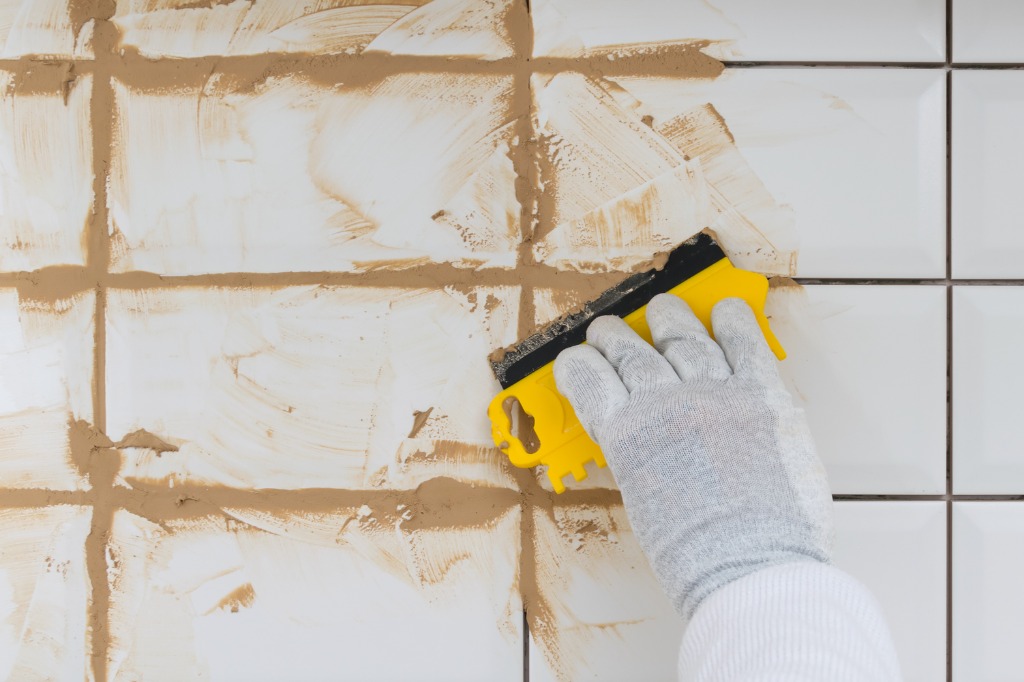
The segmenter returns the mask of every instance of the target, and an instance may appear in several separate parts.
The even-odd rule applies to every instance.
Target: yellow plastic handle
[[[567,399],[558,392],[553,375],[553,363],[549,363],[500,393],[491,402],[488,409],[495,444],[517,467],[526,468],[544,464],[554,490],[560,494],[565,488],[562,478],[571,473],[577,482],[587,477],[585,463],[593,461],[602,468],[606,463],[598,445],[587,436]],[[764,307],[768,290],[768,281],[764,276],[736,268],[725,258],[668,291],[686,301],[709,332],[711,311],[714,305],[723,298],[736,297],[746,300],[754,311],[768,345],[780,360],[785,359],[785,352],[772,332],[764,315]],[[623,318],[645,341],[652,342],[643,306]],[[532,418],[532,434],[525,441],[513,433],[514,421],[527,422]],[[525,429],[519,428],[517,433],[522,435]]]

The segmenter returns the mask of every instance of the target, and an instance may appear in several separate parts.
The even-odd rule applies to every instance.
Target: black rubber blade
[[[655,295],[666,292],[726,257],[716,241],[707,233],[699,233],[671,251],[663,268],[635,274],[605,292],[578,312],[564,317],[519,343],[499,360],[491,362],[493,371],[503,388],[509,387],[555,359],[561,350],[584,342],[586,329],[590,321],[599,316],[612,315],[623,317],[647,304]]]

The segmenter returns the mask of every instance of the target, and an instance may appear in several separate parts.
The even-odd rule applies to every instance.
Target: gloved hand
[[[824,468],[816,453],[803,411],[794,406],[750,307],[740,299],[724,299],[713,308],[712,322],[717,344],[682,299],[665,293],[652,299],[646,311],[655,347],[646,343],[618,317],[600,317],[587,330],[588,344],[566,349],[558,357],[553,370],[559,390],[570,400],[586,432],[600,445],[618,485],[633,529],[659,580],[680,613],[688,620],[705,597],[724,585],[766,567],[800,561],[830,563],[833,533],[832,502]]]

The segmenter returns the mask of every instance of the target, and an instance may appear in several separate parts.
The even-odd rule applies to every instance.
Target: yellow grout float
[[[769,284],[763,275],[735,268],[711,235],[699,233],[673,250],[662,266],[629,277],[575,313],[566,316],[519,343],[492,362],[492,368],[503,389],[491,402],[488,409],[494,442],[516,467],[525,468],[544,465],[554,490],[560,494],[565,489],[563,478],[570,473],[577,482],[587,477],[585,466],[591,460],[602,468],[606,463],[598,445],[586,434],[567,399],[556,389],[552,363],[562,349],[584,342],[586,327],[592,319],[602,315],[619,315],[650,344],[651,339],[645,316],[646,303],[657,294],[665,292],[678,296],[687,302],[709,331],[711,311],[715,303],[725,298],[736,297],[746,300],[754,311],[769,346],[781,361],[785,354],[763,314]]]

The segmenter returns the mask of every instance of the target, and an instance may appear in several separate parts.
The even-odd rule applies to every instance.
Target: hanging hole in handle
[[[502,404],[503,409],[511,424],[511,434],[521,442],[526,452],[530,454],[536,453],[541,445],[539,438],[534,428],[535,418],[526,411],[519,400],[513,396],[504,400]]]

